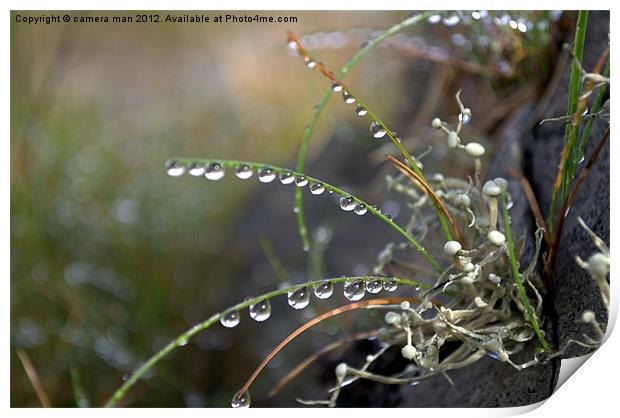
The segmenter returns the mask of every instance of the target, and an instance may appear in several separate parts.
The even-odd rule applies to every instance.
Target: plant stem
[[[547,223],[551,228],[554,228],[559,196],[561,192],[562,203],[566,200],[568,193],[568,189],[573,178],[570,173],[571,167],[574,174],[573,153],[577,134],[579,130],[579,123],[576,124],[572,123],[566,125],[565,134],[565,144],[557,180],[553,191],[549,219]],[[567,115],[572,117],[577,110],[581,81],[581,72],[576,60],[580,63],[582,61],[587,23],[588,15],[588,11],[579,11],[577,21],[572,53],[574,58],[571,67],[567,112]]]
[[[514,279],[518,289],[519,296],[527,314],[527,316],[542,346],[545,351],[552,351],[541,330],[538,319],[531,305],[528,297],[520,274],[510,227],[510,220],[507,208],[506,193],[502,191],[501,195],[502,203],[502,209],[504,221],[506,241],[508,246],[509,256]]]
[[[367,281],[380,279],[385,280],[394,280],[401,284],[417,288],[422,287],[426,288],[430,286],[424,283],[420,283],[410,280],[398,278],[392,278],[373,276],[362,276],[360,277],[344,277],[321,280],[295,285],[285,288],[276,290],[237,304],[210,317],[204,321],[195,325],[176,338],[171,341],[142,365],[117,389],[105,405],[105,407],[115,407],[124,397],[129,389],[148,371],[157,363],[168,354],[178,347],[184,346],[195,335],[199,332],[208,328],[215,323],[219,321],[224,314],[230,311],[239,311],[264,300],[292,292],[301,288],[310,286],[319,285],[327,281],[334,283],[339,283],[351,280],[360,280]]]
[[[390,37],[436,13],[432,11],[428,11],[408,18],[391,27],[380,35],[366,43],[342,68],[337,76],[338,80],[344,78],[349,72],[353,66],[372,50]],[[332,94],[331,86],[321,99],[315,108],[312,118],[304,133],[298,155],[296,170],[299,172],[303,172],[305,168],[305,162],[310,140],[322,111]],[[304,218],[303,199],[303,195],[299,189],[295,189],[295,195],[296,215],[300,237],[301,237],[304,250],[308,250],[310,246]]]
[[[319,183],[324,185],[326,191],[337,194],[346,198],[352,197],[358,204],[366,205],[367,211],[380,219],[406,238],[431,264],[438,274],[442,274],[442,269],[434,258],[428,253],[426,249],[401,227],[381,212],[362,200],[340,189],[321,180],[306,175],[300,172],[292,171],[287,169],[254,162],[231,160],[199,159],[177,158],[171,160],[187,165],[197,162],[207,165],[213,163],[217,163],[234,170],[238,166],[247,166],[255,171],[268,168],[272,170],[274,174],[283,174],[281,173],[291,174],[297,177],[302,176],[307,178],[310,183]]]

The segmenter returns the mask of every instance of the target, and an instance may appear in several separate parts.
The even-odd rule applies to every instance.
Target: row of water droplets
[[[373,278],[371,279],[352,279],[345,281],[343,293],[346,298],[351,301],[357,301],[363,298],[367,292],[374,295],[382,290],[393,292],[398,288],[398,283],[396,279],[388,278]],[[310,286],[302,286],[287,292],[288,305],[297,310],[305,309],[310,303]],[[261,322],[267,320],[271,315],[271,305],[268,299],[263,299],[249,305],[249,316],[256,321]],[[329,298],[333,295],[334,289],[333,281],[328,280],[312,285],[312,293],[319,299],[324,300]],[[224,327],[231,328],[236,327],[240,322],[241,316],[238,310],[230,310],[221,315],[220,322]]]
[[[305,176],[287,171],[282,171],[278,173],[271,167],[260,167],[257,172],[257,176],[260,182],[265,183],[272,183],[277,177],[283,185],[295,184],[298,188],[307,186],[313,195],[321,195],[326,191],[332,195],[335,191],[330,187],[318,181],[311,181]],[[203,176],[210,180],[217,181],[224,177],[226,172],[223,164],[216,162],[211,162],[207,164],[199,162],[192,162],[187,164],[174,160],[168,160],[166,163],[166,170],[167,174],[173,177],[183,176],[186,172],[195,177]],[[352,196],[342,196],[339,202],[339,206],[343,211],[352,212],[360,216],[366,214],[369,209],[368,205]],[[247,164],[241,163],[234,168],[235,175],[240,179],[246,180],[251,178],[256,170]],[[373,205],[372,209],[387,218],[391,220],[391,215],[380,210],[378,206]]]
[[[366,116],[369,112],[367,107],[360,103],[358,103],[358,99],[347,90],[344,85],[336,81],[332,81],[331,88],[333,92],[342,94],[342,98],[345,104],[355,104],[355,113],[359,116]],[[370,126],[370,132],[373,137],[377,139],[384,138],[387,134],[387,132],[381,124],[373,120]],[[311,69],[317,68],[317,62],[308,56],[304,56],[304,61],[307,67]],[[292,41],[288,43],[289,48],[297,51],[298,47],[296,42]],[[392,132],[392,137],[400,143],[400,135],[396,132]]]

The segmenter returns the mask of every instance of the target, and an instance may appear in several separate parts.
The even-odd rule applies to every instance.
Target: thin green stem
[[[124,397],[130,388],[136,384],[139,379],[163,358],[178,347],[185,346],[191,338],[199,332],[208,328],[219,321],[227,313],[231,311],[237,311],[248,308],[264,300],[269,299],[295,291],[304,287],[319,285],[328,281],[334,284],[348,281],[357,280],[367,281],[374,280],[395,280],[400,284],[417,288],[426,288],[430,285],[406,279],[399,278],[372,276],[362,276],[360,277],[345,277],[324,279],[291,286],[273,291],[237,304],[231,307],[213,315],[204,321],[195,325],[170,342],[150,358],[133,373],[114,393],[104,406],[107,407],[115,407]]]
[[[513,241],[510,224],[510,220],[507,207],[506,192],[501,192],[502,206],[502,210],[504,221],[506,241],[508,246],[509,256],[514,279],[518,290],[519,296],[527,314],[529,320],[542,346],[545,351],[551,351],[550,347],[545,338],[541,330],[538,318],[535,313],[531,305],[528,297],[520,274]]]
[[[577,153],[575,159],[575,164],[580,164],[582,161],[585,153],[585,149],[587,142],[589,136],[594,122],[594,118],[590,118],[587,122],[581,137]],[[589,113],[593,115],[600,111],[607,86],[603,84],[598,90]],[[606,66],[603,72],[603,77],[609,77],[610,73],[610,62],[608,61]]]
[[[353,66],[372,50],[390,37],[419,22],[426,19],[437,12],[430,11],[409,17],[390,28],[377,37],[368,42],[345,64],[337,75],[337,79],[343,79],[349,72]],[[304,132],[298,155],[296,170],[299,172],[303,172],[305,168],[305,162],[310,140],[322,111],[333,93],[330,87],[316,106],[311,120]],[[295,189],[295,195],[296,215],[300,237],[301,237],[304,250],[311,248],[305,223],[303,203],[303,195],[300,189]]]
[[[375,207],[356,197],[340,189],[321,180],[306,175],[302,173],[279,167],[254,162],[231,160],[178,158],[174,158],[168,161],[171,161],[188,166],[195,163],[199,163],[208,166],[215,163],[219,164],[223,167],[234,170],[239,167],[246,167],[256,172],[267,169],[271,170],[276,175],[285,174],[297,177],[304,177],[312,184],[316,183],[321,184],[325,187],[325,191],[329,193],[334,193],[345,198],[352,198],[356,205],[362,205],[366,208],[367,212],[377,217],[387,224],[404,237],[429,261],[437,273],[441,274],[442,270],[436,260],[428,253],[426,249],[401,227]]]
[[[565,148],[562,156],[563,160],[560,165],[561,173],[561,182],[558,187],[554,187],[549,218],[547,223],[552,229],[554,227],[557,208],[567,199],[569,188],[574,176],[574,170],[573,155],[577,134],[579,130],[579,124],[570,123],[566,125],[565,134]],[[574,57],[571,67],[567,111],[567,115],[572,117],[577,110],[581,84],[581,72],[578,63],[582,62],[588,15],[588,11],[579,11],[577,21],[572,53]],[[558,203],[558,199],[560,199],[560,193],[562,201]]]

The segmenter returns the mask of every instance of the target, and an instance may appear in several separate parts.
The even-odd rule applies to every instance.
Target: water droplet
[[[177,161],[169,160],[170,161],[166,161],[165,165],[166,171],[169,176],[176,177],[183,175],[185,171],[185,167],[181,163]]]
[[[433,15],[428,18],[428,22],[431,24],[435,24],[441,21],[441,16],[439,15]]]
[[[265,167],[260,170],[258,174],[259,181],[263,183],[269,183],[273,181],[276,177],[276,175],[271,168],[267,167]]]
[[[396,280],[392,279],[385,279],[383,282],[383,289],[389,292],[392,292],[396,290],[398,286],[398,282]]]
[[[292,173],[288,172],[282,172],[279,176],[280,182],[283,184],[287,185],[293,183],[295,180],[295,178]]]
[[[374,294],[378,293],[382,290],[383,286],[383,284],[381,279],[372,279],[374,280],[367,281],[366,284],[366,289],[369,293]]]
[[[125,381],[127,381],[129,378],[130,377],[129,374],[125,374],[122,376],[122,380]]]
[[[203,163],[197,162],[193,162],[189,164],[188,169],[188,173],[193,176],[202,176],[205,172],[205,166]]]
[[[310,299],[310,293],[306,287],[303,287],[288,293],[288,304],[295,309],[299,310],[304,308],[309,305]]]
[[[459,121],[464,125],[468,124],[471,120],[471,113],[462,113],[460,114],[459,115]]]
[[[189,340],[186,336],[182,336],[178,338],[177,338],[175,342],[177,346],[181,347],[186,346]]]
[[[322,299],[328,299],[332,295],[334,290],[333,283],[330,281],[326,281],[316,285],[314,288],[314,294],[317,298]]]
[[[343,91],[342,95],[343,99],[346,104],[352,104],[356,102],[356,101],[355,97],[354,97],[347,92],[345,91]]]
[[[335,92],[341,92],[343,90],[343,86],[342,85],[338,83],[332,82],[332,91]]]
[[[352,197],[342,197],[340,200],[340,206],[342,210],[347,211],[353,211],[356,205],[355,199]]]
[[[234,408],[249,408],[251,403],[251,399],[249,391],[243,392],[242,393],[241,391],[236,393],[233,397],[231,401],[231,407]]]
[[[220,319],[220,323],[225,327],[230,328],[236,327],[240,322],[240,315],[238,311],[231,311],[224,313]]]
[[[311,69],[315,68],[317,64],[316,62],[308,57],[304,57],[304,61],[307,67]]]
[[[392,135],[395,140],[399,143],[401,143],[401,139],[400,135],[396,132],[392,132]]]
[[[360,215],[360,216],[366,214],[368,210],[367,206],[365,204],[361,203],[360,203],[356,205],[353,210],[355,214]]]
[[[307,185],[309,181],[308,180],[305,176],[298,176],[296,177],[295,178],[295,184],[299,187],[303,187]]]
[[[353,301],[357,301],[363,298],[365,294],[365,284],[363,280],[354,280],[352,281],[345,282],[344,289],[344,296],[349,300]]]
[[[322,194],[325,190],[325,186],[321,183],[314,183],[309,186],[310,190],[313,195],[318,195]]]
[[[460,21],[460,17],[456,14],[443,19],[443,23],[447,26],[453,26],[459,23]]]
[[[387,133],[378,123],[373,121],[370,126],[370,131],[373,137],[378,139],[383,138],[386,134]]]
[[[262,300],[253,305],[249,305],[249,311],[251,318],[259,322],[265,321],[270,317],[271,313],[271,306],[269,300]]]
[[[294,41],[289,41],[287,45],[289,49],[293,50],[297,50],[297,43]]]
[[[362,107],[361,105],[357,105],[356,108],[356,113],[358,116],[362,116],[367,115],[368,112],[366,108]]]
[[[235,168],[235,174],[238,178],[243,179],[249,179],[253,174],[253,170],[247,165],[240,165]]]
[[[208,179],[216,181],[219,180],[224,177],[225,173],[223,166],[219,163],[215,162],[213,162],[206,167],[204,176]]]

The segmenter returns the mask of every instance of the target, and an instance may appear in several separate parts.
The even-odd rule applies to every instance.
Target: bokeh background
[[[37,12],[11,12],[11,405],[41,406],[15,350],[29,357],[53,406],[100,406],[140,363],[191,325],[249,296],[267,292],[287,281],[291,283],[346,274],[366,274],[385,244],[398,238],[375,218],[346,216],[328,197],[306,198],[309,224],[316,250],[309,254],[302,251],[293,212],[293,189],[282,185],[239,181],[230,174],[218,183],[189,177],[171,178],[164,173],[164,161],[172,156],[244,159],[293,168],[304,128],[329,83],[286,48],[286,30],[294,30],[313,54],[335,72],[369,39],[408,16],[406,12],[272,12],[263,15],[298,17],[297,23],[245,24],[17,24],[15,15],[41,15]],[[425,160],[426,171],[458,176],[472,171],[470,165],[447,153],[442,141],[428,126],[435,115],[454,123],[458,108],[453,97],[458,89],[474,116],[464,136],[484,143],[491,154],[502,121],[528,99],[544,90],[557,55],[556,40],[572,28],[574,14],[557,12],[497,12],[486,14],[463,12],[411,27],[362,59],[347,78],[347,83],[392,127],[400,133],[407,148],[419,153],[433,146],[433,152]],[[169,356],[130,392],[123,404],[137,406],[224,407],[267,352],[296,327],[314,315],[346,302],[339,287],[333,298],[300,312],[291,310],[283,299],[274,301],[272,319],[256,324],[243,312],[241,325],[231,330],[215,325]],[[382,158],[390,149],[368,135],[368,125],[337,97],[330,99],[309,148],[308,174],[327,180],[385,208],[404,224],[408,207],[386,188],[385,176],[393,171]],[[254,405],[295,406],[295,396],[321,398],[342,352],[335,352],[273,399],[264,394],[298,362],[334,339],[365,330],[381,321],[379,316],[363,313],[326,322],[287,347],[258,379],[252,390]]]

